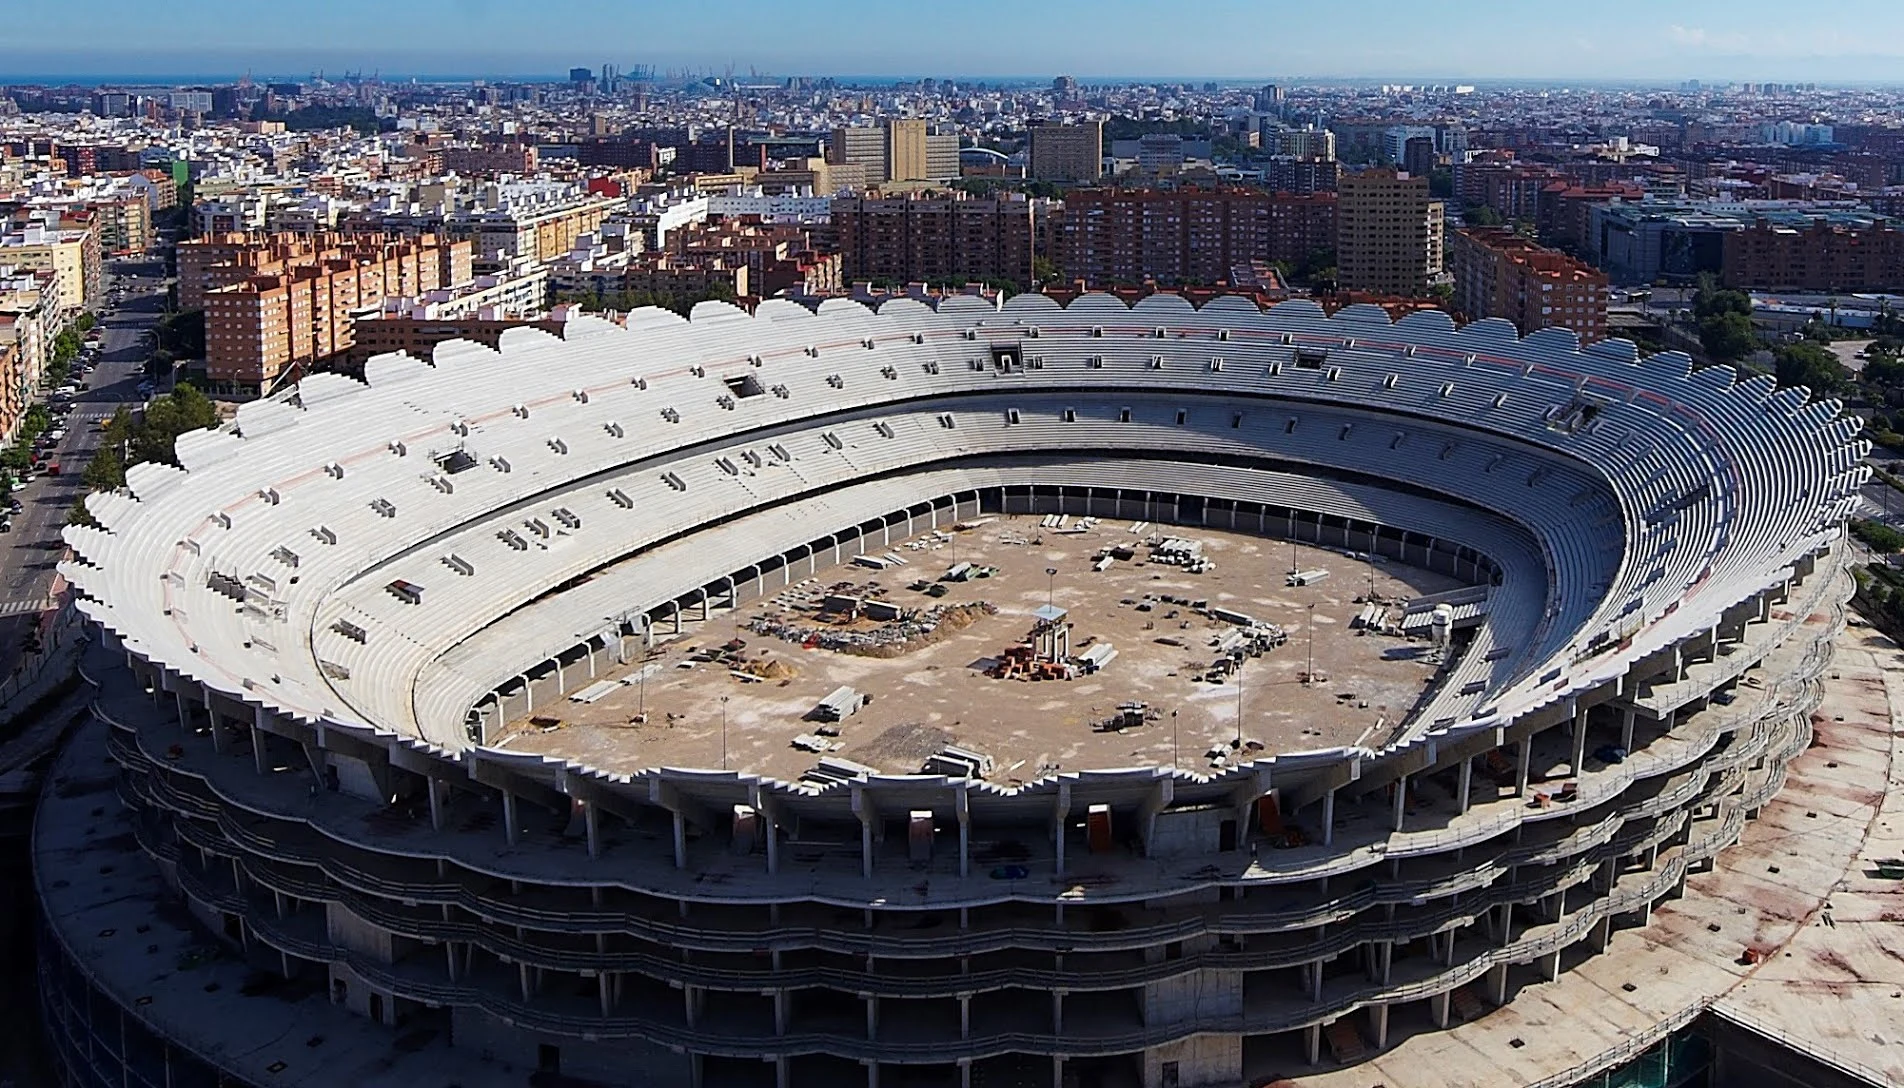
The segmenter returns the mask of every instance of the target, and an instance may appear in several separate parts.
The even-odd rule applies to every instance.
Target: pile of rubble
[[[892,621],[873,628],[853,629],[818,627],[769,616],[756,617],[748,622],[746,629],[757,634],[800,644],[803,648],[882,658],[897,657],[937,641],[949,633],[968,626],[982,616],[996,614],[998,608],[988,601],[943,605],[920,611],[905,610]]]

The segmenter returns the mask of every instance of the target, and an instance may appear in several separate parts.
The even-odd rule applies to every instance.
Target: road
[[[23,484],[14,494],[24,507],[12,520],[12,531],[0,538],[0,675],[10,675],[19,664],[22,642],[40,609],[47,606],[56,565],[65,546],[60,535],[72,506],[84,490],[79,477],[101,440],[97,422],[110,417],[119,406],[139,403],[138,387],[147,355],[146,338],[165,306],[164,264],[162,260],[112,261],[107,288],[123,287],[128,293],[112,315],[100,314],[100,352],[93,372],[86,376],[92,387],[79,395],[65,424],[67,434],[57,449],[63,473]]]

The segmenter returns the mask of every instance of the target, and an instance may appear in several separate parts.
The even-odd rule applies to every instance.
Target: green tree
[[[1834,395],[1849,386],[1849,374],[1830,350],[1808,341],[1777,346],[1774,352],[1776,377],[1780,387],[1803,387],[1808,389],[1815,399]]]
[[[1734,312],[1723,312],[1699,319],[1698,330],[1702,348],[1706,355],[1718,362],[1735,362],[1747,356],[1759,346],[1758,338],[1749,316]]]
[[[1904,551],[1904,533],[1880,522],[1864,519],[1854,519],[1850,524],[1850,531],[1853,536],[1876,552],[1888,554]]]
[[[219,422],[216,407],[204,394],[188,383],[181,383],[170,394],[156,399],[147,406],[144,421],[130,432],[131,465],[155,460],[177,466],[175,443],[180,435],[190,431],[216,426]]]
[[[1502,215],[1492,207],[1482,204],[1476,204],[1463,210],[1462,219],[1465,225],[1476,227],[1495,227],[1504,225],[1506,221]]]

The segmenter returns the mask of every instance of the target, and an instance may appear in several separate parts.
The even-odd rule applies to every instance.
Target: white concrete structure
[[[1087,296],[1068,306],[1021,294],[999,308],[977,299],[795,305],[636,312],[626,329],[572,320],[564,340],[515,329],[500,350],[444,344],[432,360],[373,358],[363,383],[316,374],[292,396],[246,404],[229,427],[179,439],[180,468],[138,465],[123,492],[89,502],[103,528],[66,530],[77,558],[60,567],[117,659],[99,703],[147,848],[196,913],[291,975],[326,976],[334,1002],[384,1023],[442,1020],[459,1045],[616,1084],[870,1084],[900,1072],[928,1083],[1235,1085],[1266,1047],[1387,1046],[1390,1011],[1421,1003],[1445,1027],[1461,991],[1505,1001],[1511,970],[1556,974],[1573,945],[1602,946],[1737,836],[1806,745],[1828,649],[1803,621],[1843,602],[1840,532],[1866,474],[1857,422],[1770,381],[1548,330],[1518,340],[1510,324],[1318,307]],[[995,510],[1228,526],[1390,555],[1491,586],[1490,605],[1415,714],[1369,747],[1269,754],[1208,776],[1155,766],[1068,772],[1011,788],[959,777],[862,775],[823,786],[666,765],[623,776],[484,746],[501,725],[623,661],[645,640],[922,529]],[[936,828],[929,862],[908,858],[909,820]]]

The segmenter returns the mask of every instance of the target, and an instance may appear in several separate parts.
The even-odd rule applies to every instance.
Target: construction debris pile
[[[827,608],[815,617],[830,626],[815,626],[770,616],[759,616],[746,623],[746,629],[760,635],[800,644],[803,648],[882,658],[896,657],[921,648],[998,611],[994,604],[984,601],[935,606],[926,610],[906,609],[884,601],[855,599],[834,595],[826,599]],[[885,621],[874,627],[851,626],[863,618]]]

